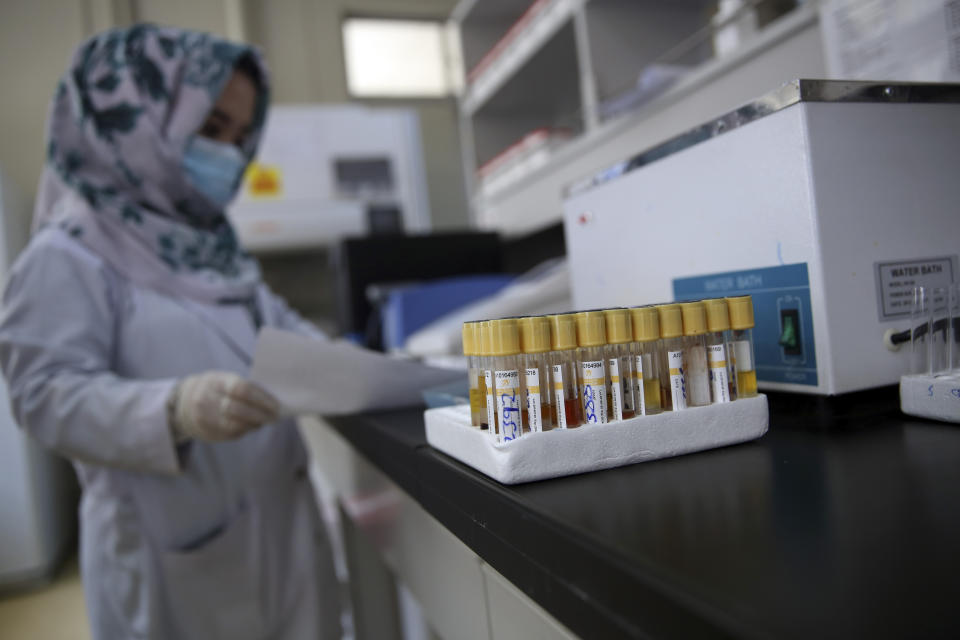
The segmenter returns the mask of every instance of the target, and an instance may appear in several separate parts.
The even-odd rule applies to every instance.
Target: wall
[[[48,105],[58,79],[66,68],[68,60],[75,46],[88,32],[88,13],[83,3],[52,0],[4,0],[0,12],[0,61],[0,85],[3,97],[0,101],[0,167],[12,180],[26,206],[18,215],[29,215],[44,156],[44,129]]]
[[[227,37],[244,36],[264,49],[273,73],[274,102],[348,102],[339,25],[346,15],[446,18],[456,1],[449,0],[1,0],[0,15],[0,78],[3,94],[0,107],[0,167],[9,174],[28,206],[20,215],[29,215],[43,160],[46,111],[55,86],[74,48],[83,38],[111,26],[146,21],[202,29]],[[406,102],[420,113],[431,210],[435,229],[467,227],[468,219],[464,182],[461,166],[455,102],[451,99]]]

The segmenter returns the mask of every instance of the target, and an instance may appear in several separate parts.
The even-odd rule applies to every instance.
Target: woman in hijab
[[[81,568],[94,638],[313,638],[337,635],[339,622],[333,593],[322,593],[321,582],[333,573],[307,474],[308,459],[293,421],[279,418],[277,401],[246,379],[257,330],[266,325],[323,337],[265,287],[256,261],[243,252],[224,213],[258,144],[268,98],[267,72],[256,50],[199,33],[141,25],[98,35],[79,47],[56,91],[49,118],[47,163],[39,187],[32,240],[15,264],[6,286],[0,329],[0,359],[17,421],[41,442],[73,460],[81,483]]]

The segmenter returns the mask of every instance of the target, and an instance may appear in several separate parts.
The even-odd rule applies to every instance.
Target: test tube
[[[911,373],[928,375],[931,371],[929,367],[931,360],[929,356],[929,332],[930,308],[928,291],[926,287],[918,286],[913,289],[911,309]]]
[[[651,415],[661,412],[660,391],[661,387],[660,372],[660,335],[659,314],[655,307],[639,307],[631,309],[632,326],[634,342],[630,347],[634,358],[633,375],[634,379],[633,383],[636,401],[635,409],[636,415]]]
[[[478,339],[480,326],[478,322],[464,322],[462,328],[463,353],[467,358],[467,362],[469,382],[469,394],[472,426],[480,428],[485,421],[485,387],[483,370],[480,365]]]
[[[493,368],[494,390],[497,413],[497,441],[506,442],[519,438],[522,434],[521,394],[520,367],[519,357],[520,349],[518,323],[515,318],[491,320],[491,349],[494,361]]]
[[[950,311],[949,316],[949,333],[948,337],[949,343],[949,363],[950,371],[955,374],[960,372],[960,283],[954,282],[949,289],[949,307]]]
[[[577,352],[576,321],[574,314],[562,314],[548,316],[551,327],[551,352],[549,357],[553,395],[554,424],[560,429],[577,428],[582,422],[576,369],[577,363],[576,356]]]
[[[577,358],[582,413],[586,424],[605,424],[607,420],[607,380],[603,349],[606,338],[605,321],[603,313],[598,311],[576,313],[576,318],[578,349]]]
[[[669,373],[669,377],[661,379],[667,382],[667,387],[661,386],[661,402],[664,410],[679,411],[687,408],[687,395],[683,347],[683,324],[680,306],[676,304],[657,305],[663,350],[660,365]]]
[[[736,297],[730,297],[725,299],[727,303],[732,334],[731,338],[733,361],[736,378],[737,398],[757,397],[757,383],[752,332],[755,324],[752,300],[751,295]]]
[[[607,399],[609,421],[619,421],[635,417],[635,406],[633,383],[633,365],[630,347],[633,335],[631,317],[628,308],[604,310],[607,346],[603,347],[608,369]]]
[[[488,429],[490,436],[496,438],[498,433],[496,415],[496,406],[494,394],[494,366],[492,344],[492,334],[491,321],[481,321],[480,326],[480,366],[483,372],[484,378],[485,403],[486,409],[486,419],[481,425],[481,429]]]
[[[519,328],[525,380],[526,416],[523,420],[524,428],[532,432],[537,432],[554,428],[551,413],[551,395],[549,391],[549,368],[548,355],[551,350],[550,320],[544,316],[521,318],[518,323]]]
[[[711,398],[705,338],[707,332],[706,317],[706,309],[704,303],[699,302],[680,303],[683,320],[684,338],[684,361],[686,368],[687,396],[688,406],[705,406],[711,404]]]
[[[951,367],[950,356],[951,340],[951,333],[950,326],[951,322],[949,289],[945,287],[937,287],[932,289],[932,303],[930,345],[931,363],[931,370],[934,375],[948,373]]]
[[[730,326],[728,307],[726,301],[722,299],[710,299],[704,301],[707,318],[707,325],[706,344],[712,403],[720,403],[729,402],[736,399],[736,393],[735,384],[729,370],[729,361],[730,357],[727,343]]]

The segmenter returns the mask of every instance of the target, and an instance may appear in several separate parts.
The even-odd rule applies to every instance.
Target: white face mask
[[[195,134],[187,143],[183,155],[182,166],[191,184],[212,203],[221,208],[227,205],[235,195],[247,162],[246,157],[236,146],[212,140]]]

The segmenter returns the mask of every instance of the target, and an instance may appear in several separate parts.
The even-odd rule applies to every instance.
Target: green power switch
[[[795,309],[785,309],[781,311],[781,334],[779,340],[779,344],[784,350],[784,355],[800,355],[802,351],[799,328],[799,312]]]

